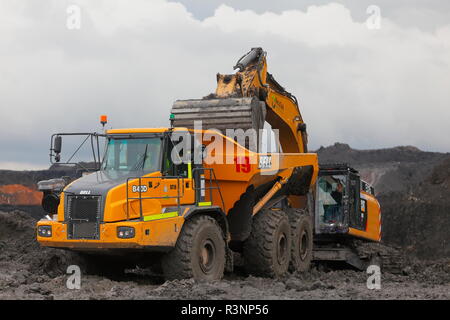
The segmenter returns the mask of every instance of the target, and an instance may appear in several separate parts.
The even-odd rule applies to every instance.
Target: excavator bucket
[[[233,98],[211,99],[185,100],[177,100],[173,105],[171,112],[171,125],[174,127],[181,127],[194,128],[194,121],[201,121],[202,129],[217,129],[226,135],[226,129],[241,129],[245,130],[252,129],[258,130],[263,128],[266,114],[266,110],[265,103],[254,97],[252,98]]]

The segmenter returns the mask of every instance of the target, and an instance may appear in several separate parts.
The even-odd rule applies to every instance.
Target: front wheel
[[[193,278],[197,280],[204,280],[208,281],[222,279],[225,266],[225,242],[222,231],[216,220],[208,216],[200,215],[186,221],[180,234],[174,249],[165,255],[162,259],[162,267],[165,278],[169,280],[178,279]]]

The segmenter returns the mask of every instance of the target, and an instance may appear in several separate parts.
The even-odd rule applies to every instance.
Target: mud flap
[[[236,249],[235,244],[243,241],[247,239],[250,234],[251,230],[252,220],[252,213],[253,207],[255,203],[255,198],[254,189],[250,188],[245,192],[230,210],[227,217],[231,238],[231,242],[230,244],[233,250]]]
[[[310,184],[314,170],[313,166],[305,166],[303,167],[295,167],[294,171],[287,184],[288,193],[291,195],[296,195],[300,196],[308,194],[310,188]]]

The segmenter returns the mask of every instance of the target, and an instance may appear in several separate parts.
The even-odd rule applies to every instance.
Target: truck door
[[[175,160],[171,158],[177,155],[171,153],[175,145],[168,136],[165,140],[165,146],[163,156],[162,172],[164,177],[161,182],[162,192],[170,198],[174,205],[178,194],[180,197],[180,205],[185,204],[190,204],[194,203],[194,193],[192,177],[190,172],[191,166],[187,163],[178,163],[178,160],[181,161],[181,158]]]
[[[361,203],[360,192],[360,178],[357,174],[351,173],[349,175],[349,226],[356,229],[365,231],[366,229],[367,215],[367,211],[365,207],[365,199]]]

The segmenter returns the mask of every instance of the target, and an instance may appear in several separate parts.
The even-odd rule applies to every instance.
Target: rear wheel
[[[253,218],[251,234],[244,244],[243,252],[244,258],[244,266],[248,273],[258,276],[273,277],[278,277],[284,275],[288,269],[291,253],[291,236],[289,222],[286,213],[280,210],[273,210],[267,209],[261,211]]]
[[[288,213],[291,226],[292,245],[291,250],[291,262],[289,268],[290,272],[305,272],[310,268],[313,250],[313,234],[311,218],[305,210],[297,209],[289,209]]]
[[[180,234],[174,249],[165,255],[162,259],[162,267],[165,278],[169,280],[176,279],[193,278],[197,280],[215,280],[223,278],[225,263],[225,243],[222,231],[216,220],[208,216],[200,215],[186,221]]]

